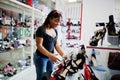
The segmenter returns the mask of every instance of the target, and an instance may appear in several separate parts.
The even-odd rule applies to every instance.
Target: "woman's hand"
[[[67,55],[63,55],[62,57],[64,60],[68,60],[68,56]]]
[[[57,54],[50,54],[49,57],[50,60],[54,63],[60,62],[60,59],[55,55]]]

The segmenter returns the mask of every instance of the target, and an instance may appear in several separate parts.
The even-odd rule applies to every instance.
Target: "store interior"
[[[65,54],[69,57],[72,56],[73,58],[77,55],[76,54],[80,52],[82,48],[81,46],[84,46],[86,58],[86,64],[90,65],[90,66],[98,80],[114,80],[114,76],[115,78],[119,78],[115,80],[120,80],[120,25],[120,1],[118,0],[78,0],[71,2],[69,1],[71,0],[0,0],[0,80],[35,80],[36,78],[35,68],[33,60],[33,53],[34,53],[36,49],[35,36],[35,32],[39,26],[41,26],[47,15],[51,10],[55,9],[60,11],[62,15],[62,20],[58,28],[57,27],[58,33],[58,41]],[[78,71],[71,75],[67,75],[65,80],[90,80],[84,78],[85,76],[85,67],[84,65],[83,69],[79,69]],[[94,53],[96,66],[95,65],[94,63],[91,63],[92,58]],[[108,28],[110,27],[108,26],[112,24],[113,24],[112,28]],[[60,56],[57,57],[61,58]]]

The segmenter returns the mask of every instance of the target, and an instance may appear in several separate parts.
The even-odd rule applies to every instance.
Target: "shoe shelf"
[[[120,52],[120,47],[119,46],[115,46],[111,45],[113,46],[86,46],[86,53],[89,58],[92,59],[92,57],[91,57],[93,53],[92,50],[93,52],[93,48],[95,52],[94,53],[96,58],[94,59],[98,62],[96,62],[98,66],[102,66],[101,65],[105,68],[102,68],[107,70],[105,71],[104,72],[95,70],[96,74],[99,78],[101,80],[111,80],[109,79],[113,76],[112,75],[116,74],[120,74],[120,70],[113,70],[108,67],[110,65],[108,63],[109,55],[112,51],[113,53]],[[113,59],[117,60],[114,58],[113,58]],[[94,64],[93,67],[95,67]],[[88,62],[89,64],[89,61]],[[119,66],[119,63],[118,64]]]
[[[11,78],[23,71],[28,68],[31,67],[31,52],[27,50],[30,50],[32,48],[30,47],[24,47],[24,49],[27,51],[25,52],[24,53],[23,48],[16,49],[15,50],[11,50],[1,53],[0,54],[0,70],[1,68],[0,74],[4,76],[5,77],[0,77],[0,79],[5,80],[3,79],[8,80],[10,79],[8,78]],[[12,65],[7,65],[10,64]]]
[[[98,49],[111,50],[120,50],[120,45],[119,34],[118,33],[114,33],[114,35],[109,35],[108,32],[107,27],[106,29],[105,24],[102,29],[97,29],[99,30],[94,31],[94,35],[90,38],[87,48],[93,48]]]
[[[79,20],[73,20],[75,19],[71,20],[73,19],[69,19],[65,21],[67,22],[63,23],[66,25],[62,26],[61,32],[62,30],[63,37],[62,35],[63,40],[62,38],[63,45],[64,47],[69,48],[74,48],[79,47],[80,43],[79,45],[80,41],[80,24]]]
[[[11,7],[18,8],[20,10],[32,12],[33,12],[34,10],[35,14],[40,14],[38,15],[42,14],[42,15],[42,16],[46,16],[46,13],[43,12],[33,7],[25,4],[16,0],[1,0],[0,3],[2,3]],[[45,13],[44,14],[43,14],[41,13]],[[4,8],[5,8],[5,7],[4,6]],[[16,12],[16,9],[15,10]]]
[[[66,19],[65,27],[68,29],[66,30],[67,36],[66,37],[68,40],[71,40],[71,39],[79,39],[79,36],[80,36],[80,23],[79,20],[75,20],[70,18],[68,20]],[[77,34],[78,34],[78,35]],[[77,36],[76,35],[77,35]]]
[[[116,46],[112,45],[113,46],[109,45],[111,46],[86,46],[86,48],[94,49],[93,48],[95,49],[106,50],[120,50],[120,46]]]
[[[27,67],[26,69],[20,70],[20,72],[16,75],[13,76],[15,77],[5,77],[1,79],[4,80],[35,80],[35,77],[31,77],[36,75],[33,75],[36,73],[32,73],[30,72],[34,72],[34,66],[30,66],[32,67]]]
[[[16,0],[1,0],[0,2],[13,7],[18,7],[16,8],[22,9],[28,11],[29,9],[29,11],[33,9],[31,6],[24,4]]]
[[[46,16],[46,13],[42,12],[41,11],[37,9],[32,6],[27,5],[16,0],[0,0],[0,75],[3,75],[3,77],[0,77],[0,80],[18,80],[17,78],[18,76],[20,77],[24,76],[24,72],[22,75],[19,75],[21,72],[30,71],[30,67],[34,66],[33,65],[33,59],[32,61],[33,54],[36,48],[35,45],[35,39],[34,41],[33,36],[35,28],[38,28],[38,26],[41,25],[41,24],[43,20]],[[39,24],[39,25],[33,24],[35,20],[39,21]],[[5,39],[10,32],[9,39],[8,38],[6,42]],[[14,42],[18,42],[20,45],[15,47],[16,43]],[[9,48],[7,46],[8,44]],[[5,71],[2,70],[5,69]],[[20,80],[23,78],[19,79]],[[27,46],[26,44],[27,42]],[[16,75],[17,77],[15,77]]]

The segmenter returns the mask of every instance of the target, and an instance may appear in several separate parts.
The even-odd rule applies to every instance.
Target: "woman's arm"
[[[36,37],[36,45],[38,50],[43,54],[48,57],[49,57],[51,53],[45,49],[43,45],[42,46],[43,40],[43,38]]]
[[[52,60],[53,63],[59,61],[60,61],[55,55],[51,53],[47,50],[46,50],[42,44],[43,44],[43,38],[37,37],[36,38],[36,45],[38,50],[43,54]]]
[[[56,51],[63,57],[65,55],[60,46],[58,43],[59,42],[56,42],[55,47]]]

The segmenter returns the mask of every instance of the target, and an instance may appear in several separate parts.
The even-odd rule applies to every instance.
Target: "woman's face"
[[[54,18],[50,19],[50,25],[52,28],[56,28],[59,24],[60,22],[60,18]]]

